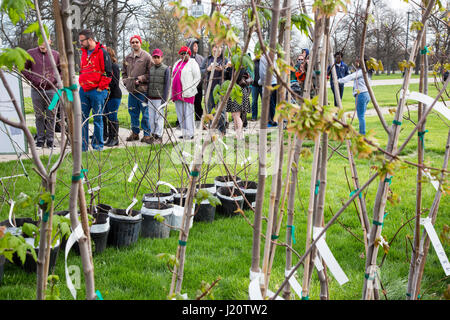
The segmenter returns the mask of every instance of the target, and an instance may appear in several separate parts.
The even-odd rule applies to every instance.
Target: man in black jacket
[[[262,86],[258,84],[259,78],[260,80],[259,69],[260,58],[261,54],[259,53],[255,53],[254,66],[254,77],[251,89],[252,91],[252,121],[256,121],[258,117],[258,97],[262,97]]]

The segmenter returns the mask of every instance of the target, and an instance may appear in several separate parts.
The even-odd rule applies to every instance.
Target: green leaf
[[[23,245],[18,246],[16,252],[18,256],[19,257],[22,264],[26,263],[25,262],[27,249],[28,248],[26,243],[22,244]],[[32,251],[34,251],[33,249]]]
[[[21,19],[25,20],[25,14],[28,9],[34,9],[33,1],[31,0],[2,0],[1,6],[0,7],[0,11],[3,12],[7,13],[11,20],[12,24],[17,24],[20,20]]]
[[[31,207],[33,204],[34,206],[33,199],[26,194],[22,192],[21,192],[18,197],[15,203],[15,205],[13,210],[15,213],[20,212],[27,208]],[[0,61],[0,66],[1,64],[1,60]],[[1,59],[1,55],[0,58]]]
[[[38,233],[39,235],[39,231],[38,227],[33,224],[29,223],[24,223],[24,225],[22,227],[22,232],[26,235],[30,237],[35,238]]]
[[[253,72],[254,68],[254,63],[252,59],[251,59],[249,55],[245,54],[243,57],[243,65],[247,68],[252,72]]]

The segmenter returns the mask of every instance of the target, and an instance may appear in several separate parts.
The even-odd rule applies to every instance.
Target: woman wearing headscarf
[[[357,114],[359,122],[359,134],[365,135],[366,131],[365,118],[365,114],[367,106],[370,100],[370,97],[364,79],[361,67],[361,62],[358,57],[355,62],[356,72],[342,78],[337,79],[339,84],[343,84],[350,81],[354,80],[353,87],[353,94],[355,98],[355,102]],[[364,56],[364,61],[366,68],[368,72],[369,79],[371,79],[373,71],[371,68],[370,71],[367,67],[367,60]]]
[[[175,104],[177,116],[182,132],[182,136],[178,137],[180,139],[193,139],[194,135],[194,106],[195,96],[197,92],[197,87],[201,79],[200,69],[196,61],[190,57],[191,55],[191,51],[187,46],[182,46],[178,52],[180,59],[174,63],[172,78],[172,99]]]

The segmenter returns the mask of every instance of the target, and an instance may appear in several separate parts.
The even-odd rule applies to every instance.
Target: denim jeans
[[[106,105],[104,109],[104,115],[112,122],[117,122],[118,120],[118,110],[121,102],[121,98],[113,98],[108,100]]]
[[[269,93],[270,95],[270,100],[268,118],[268,123],[274,122],[273,121],[275,114],[277,99],[277,90],[274,90]],[[272,84],[272,87],[275,87],[276,85],[277,84]],[[266,89],[263,89],[263,93],[264,91]]]
[[[256,85],[252,85],[252,108],[251,106],[252,112],[252,119],[255,120],[257,119],[258,115],[258,97],[260,97],[262,101],[262,86]]]
[[[131,121],[131,128],[133,133],[138,134],[140,133],[140,126],[144,132],[144,136],[150,136],[150,124],[149,119],[148,104],[147,106],[148,101],[147,97],[143,94],[134,92],[129,94],[128,99],[128,110],[130,115]],[[142,117],[141,122],[139,118],[142,112]]]
[[[94,121],[94,135],[92,141],[92,145],[93,149],[98,150],[102,150],[104,142],[103,139],[103,126],[102,111],[104,107],[105,102],[108,93],[106,89],[100,92],[95,89],[85,92],[81,86],[79,90],[81,103],[82,115],[82,151],[84,152],[88,150],[89,138],[89,123],[88,119],[92,108],[92,112]]]
[[[355,96],[356,102],[356,109],[359,122],[359,133],[363,135],[365,135],[366,131],[365,118],[365,114],[367,106],[370,100],[370,96],[369,96],[368,92],[362,92]]]

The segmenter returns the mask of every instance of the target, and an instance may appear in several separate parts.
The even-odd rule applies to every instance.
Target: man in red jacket
[[[105,47],[100,42],[96,42],[91,31],[86,29],[79,32],[79,41],[82,53],[81,58],[79,82],[80,86],[79,92],[82,105],[82,119],[83,123],[82,134],[82,152],[87,151],[89,143],[89,117],[91,108],[94,120],[94,133],[92,141],[92,146],[94,150],[102,151],[104,143],[103,136],[103,126],[102,111],[108,94],[107,89],[112,78],[112,66],[110,57]]]

